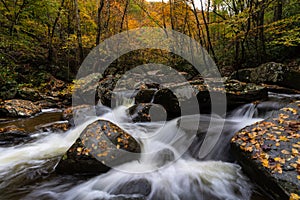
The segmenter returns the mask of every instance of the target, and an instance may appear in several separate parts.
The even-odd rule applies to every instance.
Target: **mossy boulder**
[[[286,66],[286,65],[279,63],[272,62],[268,62],[268,63],[263,64],[255,68],[248,68],[239,70],[231,75],[231,79],[236,79],[245,82],[249,82],[258,84],[265,83],[278,85],[300,90],[300,71],[294,69]]]

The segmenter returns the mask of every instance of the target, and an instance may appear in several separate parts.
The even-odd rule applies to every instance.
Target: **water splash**
[[[234,132],[245,126],[261,119],[252,118],[254,113],[252,105],[247,105],[234,113],[226,119],[214,115],[186,116],[167,122],[138,123],[134,124],[129,122],[125,106],[120,106],[99,117],[93,117],[75,128],[63,134],[50,133],[45,137],[31,143],[7,148],[0,148],[0,175],[2,182],[0,182],[0,189],[7,192],[2,194],[1,199],[7,199],[14,190],[18,192],[18,198],[33,199],[85,199],[89,200],[96,199],[143,199],[144,190],[148,188],[147,199],[250,199],[251,193],[251,185],[246,177],[242,174],[239,166],[231,163],[218,161],[217,160],[227,161],[229,142]],[[109,120],[121,127],[143,143],[143,151],[145,155],[138,161],[134,161],[121,165],[117,169],[113,169],[107,173],[88,180],[81,179],[73,184],[69,181],[62,183],[58,177],[42,180],[37,188],[24,185],[16,176],[23,177],[21,180],[29,180],[33,182],[42,174],[52,174],[57,159],[70,147],[87,125],[99,119]],[[199,128],[199,135],[207,130],[208,124],[213,119],[215,127],[225,121],[225,126],[218,142],[207,156],[201,158],[207,147],[193,143],[188,152],[181,156],[181,151],[186,148],[187,142],[196,141],[189,131]],[[129,193],[124,190],[117,190],[125,186],[139,180],[144,180],[144,187],[138,186],[133,192]],[[195,127],[191,126],[195,120],[200,121],[199,126]],[[178,120],[185,121],[184,126],[178,127]],[[26,192],[20,193],[25,186]],[[32,176],[28,178],[28,170]],[[215,132],[210,131],[211,137]],[[248,117],[240,118],[244,114]],[[210,142],[206,140],[205,144]],[[162,152],[162,156],[158,154]],[[13,190],[12,185],[15,185]]]

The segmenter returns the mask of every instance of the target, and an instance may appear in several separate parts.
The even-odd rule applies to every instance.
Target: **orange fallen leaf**
[[[280,152],[286,155],[291,153],[290,152],[286,150],[283,150]]]
[[[300,200],[300,196],[298,194],[292,193],[291,194],[291,195],[289,199],[290,200]]]
[[[262,161],[261,161],[263,166],[267,168],[269,168],[269,161],[266,159],[262,159]]]
[[[293,148],[292,149],[292,155],[297,156],[299,155],[299,153],[297,149]]]

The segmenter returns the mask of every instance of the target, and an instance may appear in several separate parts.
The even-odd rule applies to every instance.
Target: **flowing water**
[[[234,159],[229,152],[229,142],[234,133],[240,129],[264,118],[285,103],[278,101],[264,102],[264,105],[247,104],[229,113],[226,117],[213,115],[198,115],[186,116],[166,122],[131,123],[126,113],[127,106],[119,106],[98,117],[88,117],[78,126],[64,133],[37,133],[44,136],[32,142],[11,147],[0,148],[0,200],[29,199],[63,199],[94,200],[143,199],[142,194],[148,195],[146,199],[176,200],[183,199],[191,200],[206,199],[255,199],[252,194],[255,193],[255,188],[249,180],[242,172],[240,166],[234,163]],[[94,177],[89,177],[77,175],[59,175],[55,173],[54,169],[61,156],[73,143],[79,136],[86,126],[97,119],[104,119],[112,121],[143,143],[143,153],[140,160],[129,162],[115,168],[104,174]],[[214,126],[204,139],[203,134],[212,120],[214,122]],[[189,134],[199,128],[192,126],[195,122],[199,122],[200,128],[197,132],[197,136]],[[168,155],[158,156],[155,153],[163,151]],[[222,135],[213,132],[219,130],[219,125],[222,129]],[[183,126],[178,126],[178,122],[182,122]]]

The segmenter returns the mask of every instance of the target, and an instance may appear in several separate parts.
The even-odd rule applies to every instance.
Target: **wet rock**
[[[62,157],[55,169],[55,171],[61,174],[87,174],[96,175],[107,172],[110,168],[99,161],[91,155],[89,149],[88,149],[82,144],[81,139],[77,139],[76,141],[68,150]]]
[[[13,99],[11,100],[7,100],[1,103],[0,108],[0,114],[4,115],[2,116],[15,117],[29,117],[41,112],[41,109],[30,101],[26,100]]]
[[[266,83],[284,86],[298,90],[300,90],[300,71],[295,70],[288,67],[280,63],[271,62],[263,64],[256,68],[250,68],[239,70],[238,72],[234,72],[231,76],[232,79],[236,79],[245,82],[250,82],[258,84],[262,83]]]
[[[151,184],[148,180],[144,179],[135,179],[137,180],[132,180],[128,182],[122,184],[116,187],[116,189],[111,193],[113,194],[120,195],[118,194],[131,195],[135,194],[139,195],[148,196],[151,192]]]
[[[72,126],[76,125],[74,123],[74,114],[77,115],[85,115],[86,111],[91,110],[91,106],[89,105],[84,104],[82,105],[77,106],[69,107],[63,110],[62,117],[63,120],[67,120]]]
[[[109,76],[104,79],[103,79],[98,83],[97,90],[97,98],[102,104],[106,106],[111,107],[112,96],[112,92],[115,87],[117,82],[119,78],[119,76]]]
[[[173,119],[177,117],[181,116],[181,109],[179,105],[179,102],[177,96],[169,89],[165,88],[159,90],[154,94],[153,101],[154,104],[158,104],[162,106],[166,110],[167,114],[167,119]]]
[[[133,122],[144,122],[165,121],[167,116],[167,114],[163,107],[157,104],[146,103],[142,103],[140,104],[134,105],[128,109],[128,113],[131,118]]]
[[[159,151],[156,154],[153,159],[157,167],[161,167],[175,160],[175,156],[174,152],[169,149],[163,149]]]
[[[231,148],[238,161],[242,166],[245,172],[259,185],[276,199],[288,199],[292,194],[296,194],[300,195],[300,153],[300,101],[296,101],[275,112],[267,119],[249,126],[236,133],[231,142]]]
[[[24,142],[31,140],[31,139],[28,134],[28,133],[25,132],[25,130],[16,126],[12,125],[13,126],[8,126],[1,128],[0,129],[0,146],[3,147],[7,147],[17,145]]]
[[[75,143],[69,149],[62,158],[56,168],[56,171],[60,173],[67,173],[71,174],[78,173],[95,174],[99,174],[108,171],[110,167],[134,160],[139,159],[139,153],[141,152],[141,148],[138,142],[130,135],[116,125],[108,121],[102,120],[98,120],[87,126]],[[108,166],[104,165],[107,164]]]
[[[69,130],[71,128],[71,124],[69,122],[63,121],[56,121],[58,122],[54,122],[50,123],[37,127],[37,129],[45,132],[45,131],[58,132],[65,132]]]
[[[150,103],[153,99],[154,95],[156,91],[157,90],[149,89],[144,89],[140,90],[136,95],[135,98],[135,102],[136,104],[143,103]]]

